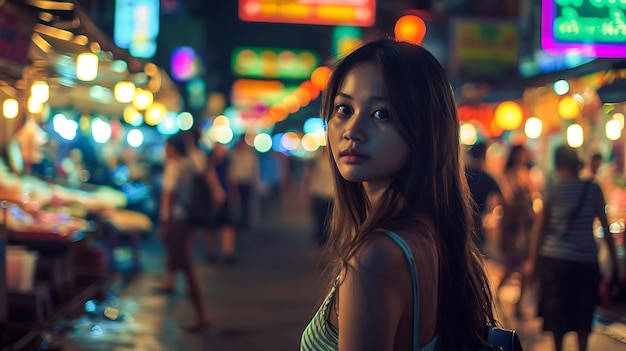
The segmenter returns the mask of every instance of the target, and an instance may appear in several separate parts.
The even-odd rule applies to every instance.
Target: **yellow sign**
[[[480,22],[458,21],[455,26],[455,39],[453,53],[453,67],[457,69],[457,74],[462,78],[484,78],[508,75],[517,75],[518,69],[519,43],[518,29],[514,24],[499,22]]]

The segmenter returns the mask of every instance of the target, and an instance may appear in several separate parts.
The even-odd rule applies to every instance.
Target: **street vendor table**
[[[132,254],[132,259],[133,271],[137,272],[141,269],[140,262],[140,250],[141,234],[151,232],[153,228],[152,222],[148,216],[142,213],[135,211],[123,209],[113,209],[100,216],[100,219],[105,226],[105,234],[107,245],[107,255],[110,267],[113,271],[115,268],[115,252],[116,248],[120,247],[120,241],[125,239],[126,243],[129,244]]]
[[[38,253],[38,260],[35,280],[47,280],[50,284],[52,296],[61,303],[66,301],[75,295],[74,269],[73,264],[75,255],[80,248],[87,235],[85,231],[75,231],[63,235],[56,233],[32,230],[26,231],[15,231],[9,230],[7,233],[7,243],[11,245],[19,245]]]

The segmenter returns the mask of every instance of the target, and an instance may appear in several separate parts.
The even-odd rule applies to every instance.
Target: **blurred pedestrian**
[[[596,153],[591,156],[590,161],[590,170],[593,177],[597,176],[598,171],[602,164],[603,160],[602,154]]]
[[[320,253],[327,241],[329,233],[329,226],[327,221],[330,209],[332,205],[335,192],[334,181],[332,177],[332,171],[329,158],[328,148],[325,146],[321,146],[307,166],[303,178],[303,190],[310,202],[310,210],[313,221],[313,225],[315,249],[315,255],[318,259]]]
[[[282,184],[283,164],[278,152],[271,150],[270,151],[259,155],[259,164],[261,185],[259,193],[260,199],[260,214],[264,216],[280,210],[282,203]]]
[[[194,168],[192,179],[194,195],[192,197],[192,210],[194,215],[189,224],[194,229],[199,229],[202,233],[202,237],[210,236],[211,231],[215,225],[216,217],[216,212],[221,208],[226,196],[218,178],[214,163],[210,154],[200,148],[201,132],[199,128],[194,128],[182,133],[185,137],[186,156],[192,161]]]
[[[212,155],[216,174],[220,185],[224,193],[224,200],[221,205],[216,209],[213,230],[209,231],[206,237],[207,260],[210,262],[216,261],[215,237],[218,232],[220,236],[221,252],[221,257],[226,264],[231,265],[236,262],[235,252],[236,244],[236,231],[235,224],[232,212],[232,205],[238,201],[238,194],[234,179],[232,175],[230,153],[229,146],[220,143],[216,143],[213,148]]]
[[[185,207],[192,195],[191,177],[195,171],[193,163],[186,155],[186,144],[185,137],[179,133],[167,139],[165,148],[166,158],[163,179],[163,188],[160,213],[160,227],[161,237],[165,245],[167,269],[165,282],[159,290],[166,293],[172,293],[175,288],[175,272],[182,271],[186,278],[188,293],[196,314],[196,321],[192,324],[183,326],[188,332],[198,332],[210,324],[202,298],[201,287],[194,265],[192,248],[193,234],[192,228],[188,222],[188,218]]]
[[[323,96],[321,116],[327,121],[327,137],[336,187],[328,248],[337,258],[329,284],[329,293],[302,336],[301,350],[419,350],[436,350],[474,351],[485,345],[485,327],[495,324],[488,280],[480,255],[472,241],[473,221],[470,195],[460,160],[459,125],[453,93],[444,69],[429,52],[420,46],[388,39],[380,39],[366,44],[349,54],[335,67]]]
[[[250,230],[253,219],[253,213],[254,205],[260,185],[259,161],[255,149],[247,145],[243,136],[235,145],[232,151],[231,159],[232,163],[231,168],[234,181],[236,185],[239,196],[239,212],[237,229],[241,233],[245,233]]]
[[[594,153],[589,159],[588,163],[588,167],[583,168],[580,173],[580,179],[589,179],[594,181],[599,184],[600,184],[598,177],[598,172],[603,162],[603,156],[599,153]]]
[[[520,277],[520,289],[519,298],[515,305],[515,316],[523,319],[522,304],[523,296],[528,280],[522,268],[529,254],[530,237],[534,219],[533,201],[532,194],[534,190],[530,175],[530,164],[528,151],[523,145],[512,145],[505,166],[503,179],[500,184],[504,201],[503,206],[503,212],[500,224],[499,249],[502,256],[502,263],[504,267],[504,271],[498,285],[498,290],[507,283],[514,273],[518,273]]]
[[[89,180],[89,173],[84,163],[82,151],[78,148],[72,148],[69,153],[68,157],[64,158],[61,163],[61,167],[62,171],[65,176],[68,186],[72,188],[81,188],[81,184]]]
[[[598,261],[598,248],[595,240],[593,224],[597,217],[600,221],[612,263],[612,274],[614,278],[618,275],[617,261],[614,241],[609,229],[605,208],[605,201],[600,187],[593,181],[583,181],[579,179],[579,172],[583,165],[577,155],[576,150],[568,146],[559,146],[555,152],[555,164],[556,180],[547,185],[543,199],[543,209],[538,218],[538,233],[534,235],[526,271],[531,272],[536,269],[539,279],[539,314],[543,319],[543,330],[552,332],[556,351],[563,351],[563,338],[566,333],[572,331],[577,332],[579,351],[587,350],[588,335],[591,331],[594,312],[597,305],[601,274]]]
[[[466,164],[465,170],[469,188],[473,198],[477,206],[476,216],[477,240],[477,245],[484,253],[485,237],[485,228],[483,224],[486,215],[492,211],[497,206],[502,204],[502,194],[499,186],[495,179],[485,169],[487,144],[484,142],[478,142],[470,148],[469,153],[471,157]]]

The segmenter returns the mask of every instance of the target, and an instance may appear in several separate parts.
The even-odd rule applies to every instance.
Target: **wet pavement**
[[[192,305],[187,301],[183,276],[178,277],[177,290],[171,296],[154,292],[164,277],[163,248],[156,236],[148,237],[142,245],[142,260],[143,271],[127,281],[120,274],[112,281],[110,292],[115,297],[106,302],[115,311],[119,311],[118,321],[110,321],[99,315],[84,316],[74,322],[73,330],[62,339],[56,341],[55,346],[63,350],[148,350],[152,351],[175,350],[202,350],[225,351],[254,350],[298,350],[301,333],[316,310],[327,289],[321,277],[322,270],[313,259],[311,224],[306,205],[294,200],[284,202],[282,210],[259,216],[254,229],[238,238],[238,259],[235,265],[229,266],[222,263],[208,264],[203,262],[204,254],[202,240],[198,237],[195,253],[203,286],[203,293],[213,324],[201,333],[189,334],[181,329],[181,325],[193,321]],[[526,319],[521,321],[513,318],[512,305],[519,297],[518,283],[514,279],[498,293],[498,316],[505,327],[518,330],[525,351],[553,350],[551,334],[541,332],[541,320],[535,317],[531,294],[524,298]],[[607,319],[600,315],[589,341],[589,351],[626,350],[626,325],[614,319]],[[565,350],[577,350],[575,334],[568,334],[565,339]],[[500,272],[497,262],[489,261],[489,271],[495,282]]]

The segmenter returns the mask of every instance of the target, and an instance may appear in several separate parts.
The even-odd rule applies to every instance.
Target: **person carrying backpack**
[[[187,332],[200,332],[210,324],[202,297],[201,286],[194,265],[192,252],[193,232],[185,205],[189,200],[193,191],[191,180],[195,171],[193,163],[186,155],[186,146],[185,137],[180,133],[171,137],[166,141],[165,150],[166,158],[163,179],[163,189],[160,213],[160,222],[159,226],[161,237],[165,245],[167,270],[165,281],[158,291],[171,294],[175,288],[175,274],[179,271],[184,273],[187,283],[187,288],[196,316],[196,320],[193,324],[182,326]]]

